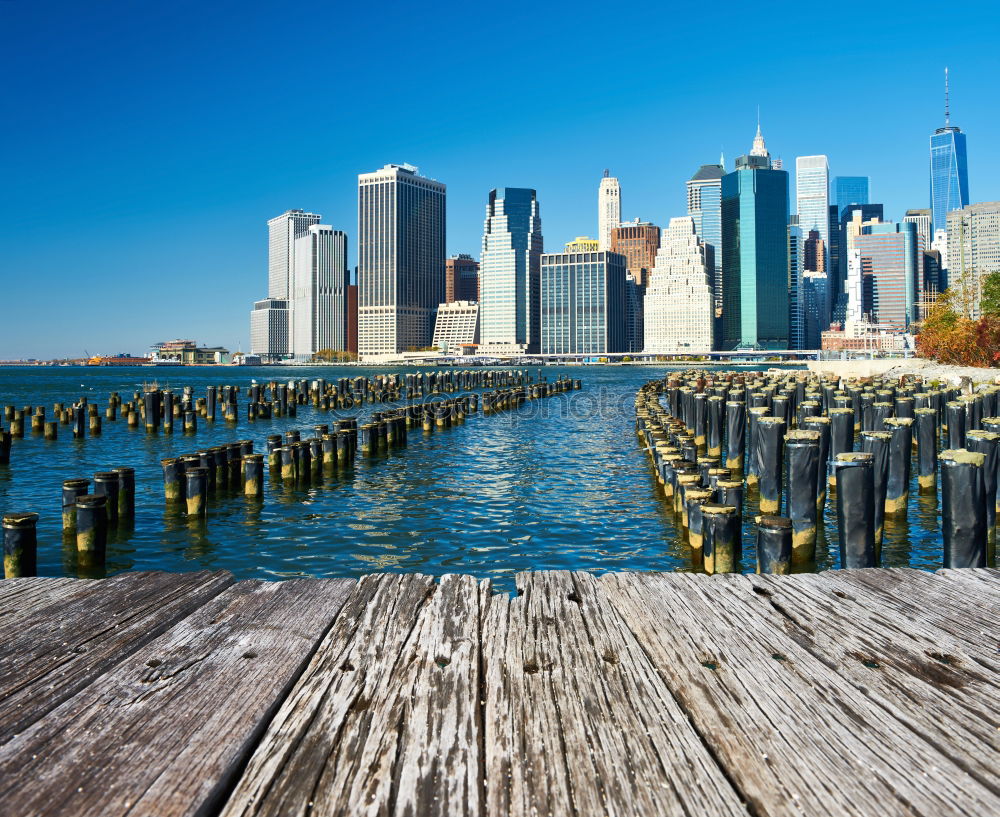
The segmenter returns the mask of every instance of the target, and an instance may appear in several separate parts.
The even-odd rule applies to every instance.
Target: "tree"
[[[343,350],[321,349],[313,355],[313,360],[320,362],[347,362],[356,360],[357,356],[355,353]]]
[[[984,316],[989,316],[1000,317],[1000,272],[993,272],[982,278],[982,292],[980,300],[980,313]]]

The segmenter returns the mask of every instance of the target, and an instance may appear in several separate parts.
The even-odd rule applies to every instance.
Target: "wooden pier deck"
[[[41,815],[255,815],[744,815],[1000,815],[1000,572],[986,569],[926,573],[903,568],[781,576],[539,572],[519,576],[517,596],[498,595],[472,577],[374,573],[359,580],[234,581],[228,573],[127,573],[105,580],[23,579],[0,581],[0,814],[22,817]]]

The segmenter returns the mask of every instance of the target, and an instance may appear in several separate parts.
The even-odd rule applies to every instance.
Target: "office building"
[[[885,329],[898,332],[909,331],[917,319],[917,308],[923,276],[923,247],[914,223],[889,223],[863,225],[860,234],[853,238],[851,249],[859,250],[863,291],[863,310],[870,318],[871,322]]]
[[[725,349],[787,349],[789,344],[788,235],[789,213],[788,173],[773,168],[759,125],[750,154],[736,159],[736,169],[722,179],[722,209],[723,291],[722,344]]]
[[[282,360],[289,354],[289,314],[288,301],[283,299],[270,298],[255,302],[251,315],[250,330],[251,354],[258,356],[265,362],[272,363]]]
[[[855,248],[847,252],[846,257],[847,270],[846,289],[846,304],[844,324],[849,326],[861,322],[864,315],[864,293],[862,263],[860,250]]]
[[[905,222],[911,222],[915,224],[918,234],[922,237],[925,248],[929,249],[932,243],[931,220],[931,211],[928,209],[910,209],[906,211],[903,220]]]
[[[870,179],[866,176],[838,176],[833,178],[832,193],[833,203],[837,207],[836,222],[838,226],[849,205],[861,205],[868,204],[870,200]]]
[[[947,229],[947,213],[969,205],[966,135],[957,127],[950,124],[950,104],[948,82],[948,68],[945,72],[945,125],[937,129],[930,137],[930,208],[932,212],[932,230]]]
[[[622,223],[611,231],[610,250],[625,256],[627,269],[634,280],[643,286],[647,285],[650,272],[655,264],[656,255],[660,244],[660,228],[649,222],[641,222],[638,218],[633,221]]]
[[[479,343],[479,304],[474,301],[456,301],[438,305],[433,342],[434,348],[445,354],[465,354],[474,352]]]
[[[268,259],[268,297],[287,300],[291,298],[291,281],[294,268],[294,242],[307,234],[309,227],[321,222],[321,216],[298,209],[292,209],[268,221],[269,242]]]
[[[829,245],[829,169],[828,160],[825,155],[796,157],[796,210],[800,228],[804,237],[809,237],[812,232],[816,232],[818,238],[822,243],[823,258],[818,260],[814,259],[812,265],[805,259],[805,269],[815,271],[825,271],[827,267],[826,255]]]
[[[625,351],[632,353],[639,353],[643,351],[644,343],[644,302],[646,287],[634,278],[631,272],[626,271],[625,292]]]
[[[939,256],[939,292],[943,292],[947,289],[949,284],[948,263],[948,235],[946,229],[934,229],[934,237],[931,243],[931,250],[937,252]]]
[[[479,264],[469,254],[460,254],[449,257],[445,263],[445,301],[449,303],[457,301],[479,301]]]
[[[612,252],[546,254],[541,255],[541,353],[547,355],[570,354],[599,355],[626,352],[625,300],[626,296],[626,270],[624,257]]]
[[[598,238],[600,251],[610,251],[611,231],[621,223],[621,192],[618,179],[609,175],[609,171],[605,170],[599,188],[599,209]]]
[[[1000,201],[978,203],[947,213],[947,241],[948,275],[950,287],[958,293],[959,301],[966,315],[975,318],[980,317],[980,303],[983,279],[992,273],[1000,272]]]
[[[388,164],[378,171],[358,175],[358,344],[360,357],[397,353],[431,347],[435,310],[444,299],[446,219],[446,185],[420,175],[417,167],[409,165]]]
[[[846,301],[846,288],[848,253],[852,249],[854,236],[860,234],[862,225],[884,221],[884,206],[879,203],[864,204],[847,206],[840,222],[838,232],[838,268],[834,271],[835,279],[827,284],[831,286],[831,296],[833,313],[832,320],[842,323],[845,319]]]
[[[540,262],[543,246],[539,205],[535,190],[524,188],[497,188],[490,192],[487,206],[480,265],[480,332],[483,351],[537,353],[540,341]]]
[[[803,299],[803,243],[801,230],[798,225],[798,216],[793,214],[789,217],[788,234],[788,245],[789,339],[789,349],[807,349],[805,335],[805,303]]]
[[[291,286],[290,333],[290,353],[297,361],[309,361],[318,352],[324,350],[343,351],[347,350],[347,289],[350,275],[347,260],[347,234],[328,225],[310,224],[306,234],[294,241],[294,266]]]
[[[829,326],[827,296],[827,273],[807,270],[803,272],[802,289],[802,294],[804,325],[804,344],[802,348],[813,350],[820,349],[822,340],[821,335]]]
[[[356,356],[358,353],[358,288],[356,284],[351,284],[348,286],[347,309],[348,313],[347,322],[347,351]]]
[[[813,272],[826,272],[826,255],[824,242],[818,230],[813,229],[808,231],[808,235],[803,242],[802,256],[803,270]]]
[[[717,318],[721,315],[722,305],[722,279],[721,180],[725,174],[724,161],[720,156],[720,163],[716,165],[702,165],[687,183],[687,212],[694,220],[696,232],[705,247],[706,258],[712,277],[713,293]]]
[[[644,301],[644,352],[655,354],[704,353],[713,349],[714,299],[712,285],[712,272],[706,262],[705,244],[698,238],[693,217],[672,218],[665,231]]]

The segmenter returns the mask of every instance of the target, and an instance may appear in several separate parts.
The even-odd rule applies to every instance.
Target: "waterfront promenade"
[[[553,572],[520,573],[515,595],[493,594],[490,583],[462,575],[374,574],[352,579],[235,582],[226,571],[192,573],[130,572],[103,580],[32,578],[0,581],[0,798],[3,814],[16,815],[499,815],[983,815],[1000,813],[997,631],[1000,623],[1000,572],[988,569],[953,570],[871,569],[782,576]]]

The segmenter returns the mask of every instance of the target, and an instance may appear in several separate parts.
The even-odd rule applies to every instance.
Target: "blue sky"
[[[700,164],[748,151],[759,103],[767,146],[790,167],[796,155],[827,153],[833,175],[871,175],[873,196],[897,219],[907,207],[927,207],[927,135],[943,121],[942,71],[952,69],[952,121],[968,133],[971,199],[1000,199],[1000,12],[993,2],[835,5],[798,3],[589,4],[585,3],[287,4],[229,0],[54,2],[0,0],[0,102],[2,106],[0,198],[0,359],[146,351],[152,342],[177,336],[248,349],[248,308],[266,289],[266,219],[294,206],[312,210],[348,233],[352,251],[356,230],[356,175],[392,162],[410,162],[448,185],[448,251],[478,254],[486,196],[493,186],[529,186],[538,189],[547,248],[558,248],[576,235],[596,233],[596,189],[606,166],[622,181],[624,215],[662,222],[685,211],[684,182]]]

